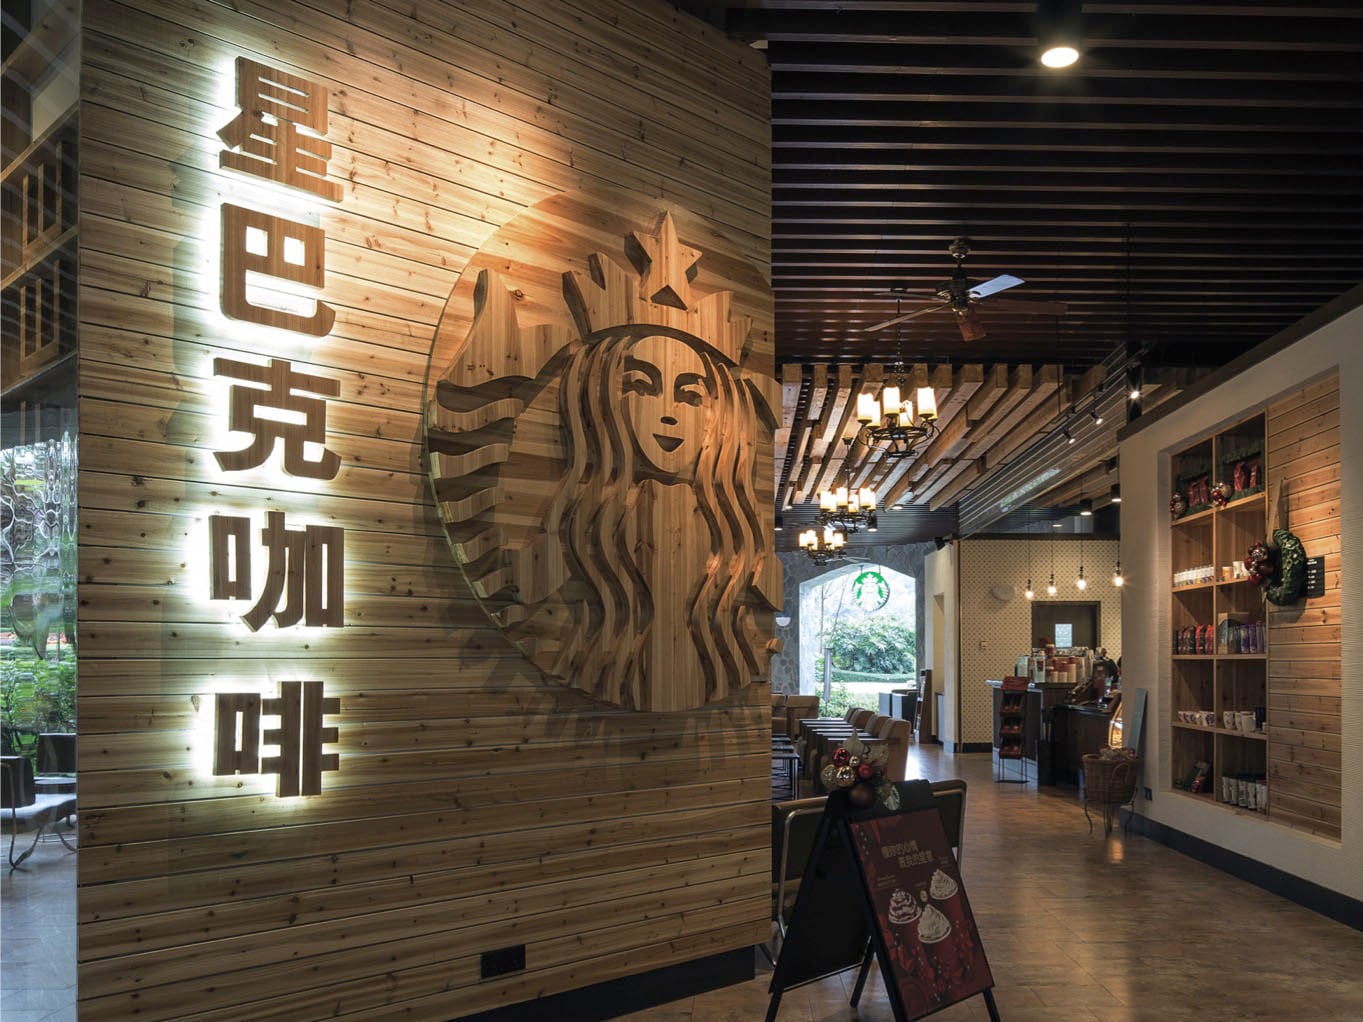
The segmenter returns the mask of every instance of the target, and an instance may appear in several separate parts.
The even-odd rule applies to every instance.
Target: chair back
[[[911,738],[912,726],[908,720],[893,718],[886,718],[876,736],[886,741],[889,749],[889,756],[886,769],[888,778],[893,781],[906,781],[906,771],[907,753]]]
[[[964,779],[949,779],[930,783],[930,788],[941,819],[949,843],[956,851],[958,867],[963,857],[963,846],[967,785]]]
[[[773,889],[772,918],[777,921],[783,936],[788,920],[788,916],[813,849],[815,839],[826,802],[826,796],[778,802],[772,805],[772,879]]]
[[[865,725],[870,718],[875,715],[872,710],[863,708],[857,708],[852,711],[848,719],[851,724],[858,729],[865,730]]]
[[[919,696],[918,690],[911,690],[905,692],[901,697],[901,716],[912,724],[916,721]]]
[[[799,695],[791,694],[786,696],[784,711],[787,717],[787,733],[795,737],[799,730],[798,720],[818,717],[819,699],[818,695]]]
[[[873,714],[863,725],[859,725],[863,731],[872,736],[879,736],[881,730],[887,721],[894,719],[887,715],[877,714]]]
[[[37,751],[38,766],[36,771],[41,774],[73,774],[77,772],[77,736],[73,733],[43,733],[38,736]]]
[[[2,756],[0,760],[0,808],[22,808],[33,805],[35,801],[34,777],[31,763],[25,756]]]

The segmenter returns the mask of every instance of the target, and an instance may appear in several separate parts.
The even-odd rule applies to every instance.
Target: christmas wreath
[[[1298,600],[1304,580],[1306,560],[1304,548],[1300,540],[1287,530],[1279,529],[1273,531],[1271,543],[1257,542],[1250,547],[1244,562],[1250,580],[1260,586],[1269,602],[1279,606],[1291,605]]]

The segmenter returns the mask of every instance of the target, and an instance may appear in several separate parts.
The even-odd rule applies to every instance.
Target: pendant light
[[[1030,522],[1028,522],[1026,528],[1026,536],[1028,567],[1028,575],[1024,594],[1026,599],[1030,601],[1034,599],[1035,595],[1032,582],[1032,556],[1030,542]]]
[[[1123,586],[1125,580],[1122,571],[1120,559],[1117,559],[1112,578],[1112,584],[1119,588]]]
[[[1079,535],[1079,564],[1078,575],[1076,581],[1076,586],[1081,592],[1087,589],[1087,582],[1084,572],[1083,541],[1083,528],[1082,522],[1077,530]],[[1081,507],[1085,504],[1083,493],[1083,484],[1081,480]],[[1087,513],[1091,517],[1091,510]],[[1081,511],[1081,516],[1085,513]]]
[[[1055,539],[1053,535],[1051,548],[1052,552],[1051,563],[1051,571],[1046,591],[1048,596],[1055,596],[1057,593],[1057,588],[1055,582]]]

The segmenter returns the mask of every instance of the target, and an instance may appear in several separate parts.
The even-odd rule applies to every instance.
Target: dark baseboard
[[[699,959],[469,1016],[462,1017],[454,1022],[599,1022],[752,979],[756,973],[754,948],[745,947]]]
[[[1215,868],[1355,929],[1363,930],[1363,902],[1324,887],[1307,880],[1143,816],[1123,810],[1123,821],[1129,820],[1130,829]]]
[[[994,750],[991,742],[955,743],[948,742],[944,745],[945,751],[951,754],[990,753]]]

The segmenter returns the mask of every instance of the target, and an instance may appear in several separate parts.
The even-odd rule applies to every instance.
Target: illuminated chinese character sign
[[[219,471],[259,487],[258,472],[281,469],[289,477],[327,482],[338,477],[343,457],[328,444],[328,400],[340,397],[340,381],[296,370],[290,358],[300,341],[327,336],[336,324],[336,311],[322,299],[326,283],[326,237],[314,201],[338,202],[342,188],[327,178],[332,147],[327,140],[328,92],[297,76],[244,57],[236,60],[236,116],[217,133],[224,144],[218,160],[224,170],[266,182],[288,197],[288,216],[231,200],[221,205],[220,309],[227,318],[261,328],[249,345],[260,361],[216,357],[212,374],[227,386],[227,431],[240,440],[213,453]],[[345,624],[345,537],[343,528],[287,520],[284,510],[268,509],[259,515],[217,514],[209,515],[209,599],[249,603],[241,619],[253,633],[272,623],[274,627],[340,628]],[[285,681],[274,699],[247,692],[218,693],[215,702],[213,773],[219,775],[274,773],[280,797],[321,793],[323,773],[339,769],[339,755],[323,748],[337,741],[337,727],[325,725],[325,717],[339,713],[340,699],[324,695],[322,681]],[[278,755],[263,755],[263,746],[277,746]]]
[[[257,693],[217,693],[213,773],[220,776],[267,773],[278,775],[276,794],[282,797],[319,794],[322,787],[322,773],[339,769],[339,754],[323,752],[325,744],[337,742],[337,727],[324,725],[324,717],[340,713],[339,698],[323,696],[323,682],[286,681],[280,684],[278,698],[263,698]],[[278,756],[261,756],[262,744],[279,746]],[[279,727],[263,728],[263,717],[278,717]]]

